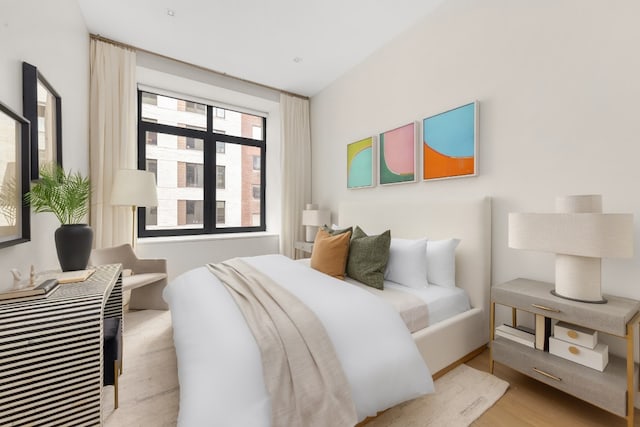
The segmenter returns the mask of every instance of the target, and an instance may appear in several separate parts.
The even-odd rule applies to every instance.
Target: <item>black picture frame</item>
[[[0,248],[6,247],[29,241],[30,237],[30,209],[28,204],[25,200],[25,194],[30,190],[30,165],[29,161],[30,141],[30,122],[0,102]]]
[[[62,165],[62,122],[61,97],[37,68],[27,62],[23,62],[23,115],[31,123],[30,130],[31,158],[30,162],[31,180],[39,180],[39,169],[42,164],[52,162]],[[48,130],[52,139],[48,144],[46,134]],[[39,101],[38,92],[39,85],[42,95]],[[52,115],[47,119],[49,111]]]

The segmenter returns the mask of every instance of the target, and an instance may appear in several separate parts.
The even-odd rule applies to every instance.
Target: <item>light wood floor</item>
[[[519,373],[496,362],[494,371],[495,375],[509,382],[510,387],[502,398],[491,408],[471,425],[475,427],[504,427],[551,426],[620,427],[626,426],[626,419],[614,415]],[[471,367],[488,372],[489,366],[489,349],[485,351],[467,363]],[[635,412],[634,426],[640,427],[640,412],[637,408]]]

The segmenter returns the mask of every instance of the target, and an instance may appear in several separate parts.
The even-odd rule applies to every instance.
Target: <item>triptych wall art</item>
[[[472,176],[477,175],[478,125],[478,102],[476,101],[424,118],[421,122],[413,122],[379,134],[376,148],[376,137],[370,137],[347,145],[347,187],[351,189],[373,187],[377,182],[382,185],[416,182],[421,169],[423,181]]]

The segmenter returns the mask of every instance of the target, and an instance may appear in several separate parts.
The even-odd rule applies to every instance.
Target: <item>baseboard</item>
[[[480,347],[474,350],[456,361],[435,373],[432,376],[434,380],[441,377],[458,366],[474,358],[483,352],[487,348],[487,344],[485,344]]]

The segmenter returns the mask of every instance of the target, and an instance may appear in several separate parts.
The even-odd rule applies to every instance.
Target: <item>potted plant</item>
[[[25,199],[36,213],[51,212],[57,217],[61,225],[55,232],[55,241],[58,258],[63,271],[81,270],[86,268],[90,256],[93,239],[93,231],[87,224],[83,222],[89,210],[89,201],[91,194],[90,180],[79,173],[66,173],[62,167],[54,163],[42,165],[40,171],[40,179],[33,184],[30,191],[26,194]]]

